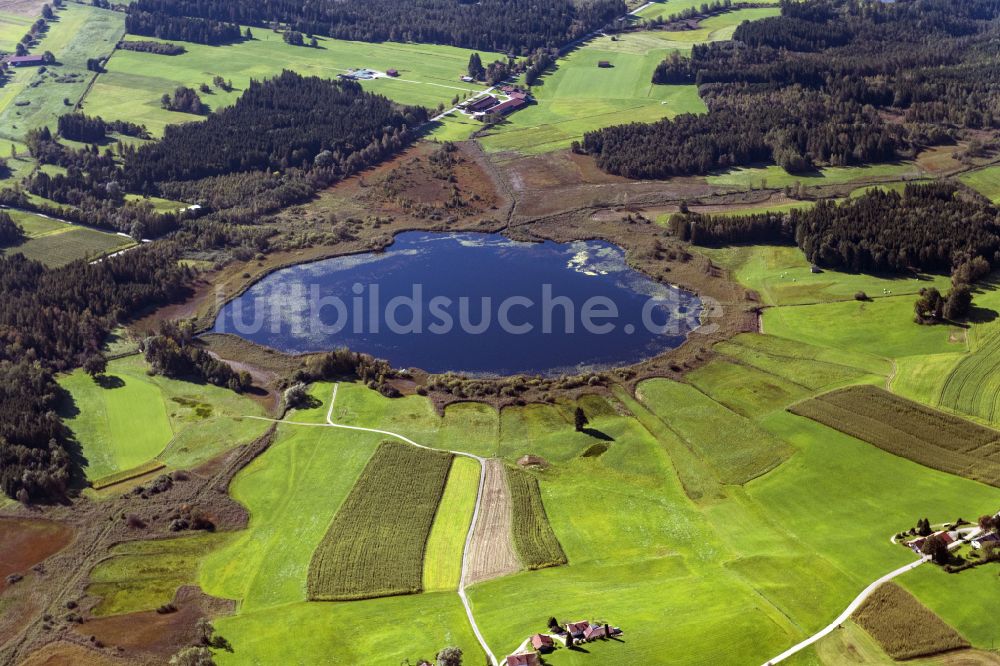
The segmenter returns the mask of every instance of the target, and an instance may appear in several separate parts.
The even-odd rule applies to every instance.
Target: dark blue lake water
[[[327,351],[341,346],[383,358],[400,368],[419,368],[436,373],[452,371],[476,375],[538,374],[549,375],[597,370],[637,362],[678,346],[699,323],[701,304],[695,294],[658,283],[626,266],[623,249],[601,241],[520,243],[495,234],[401,233],[386,251],[335,258],[286,268],[270,274],[221,310],[213,331],[236,334],[257,343],[291,353]]]

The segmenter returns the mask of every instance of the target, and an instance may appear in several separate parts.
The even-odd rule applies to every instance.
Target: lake
[[[409,232],[400,234],[386,251],[338,257],[285,268],[270,274],[220,310],[213,332],[236,334],[258,344],[292,353],[328,351],[341,346],[386,359],[397,368],[418,368],[435,373],[451,371],[472,375],[557,374],[595,371],[638,362],[678,346],[699,323],[702,307],[695,294],[657,282],[627,266],[623,249],[601,241],[525,243],[494,234]]]

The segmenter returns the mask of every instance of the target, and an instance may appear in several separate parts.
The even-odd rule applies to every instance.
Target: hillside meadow
[[[187,50],[183,54],[171,56],[117,49],[106,65],[107,71],[99,76],[84,102],[83,111],[109,119],[123,119],[146,125],[154,135],[161,135],[166,124],[194,121],[200,117],[161,109],[160,97],[182,85],[198,90],[200,84],[209,84],[212,93],[199,93],[202,100],[213,111],[233,104],[252,79],[261,80],[278,74],[285,68],[307,75],[334,78],[352,68],[371,68],[382,72],[394,67],[401,75],[397,78],[384,78],[361,82],[365,89],[383,94],[398,102],[435,108],[440,102],[449,105],[454,96],[474,95],[485,88],[481,85],[464,83],[460,79],[466,72],[471,51],[449,46],[418,44],[353,42],[318,37],[318,48],[285,44],[280,33],[253,28],[254,39],[224,46],[209,46],[177,41]],[[218,88],[211,82],[218,75],[233,85],[231,92]],[[489,62],[501,58],[499,54],[481,53],[482,61]],[[129,36],[130,40],[147,39]]]
[[[694,86],[655,86],[650,81],[656,66],[673,47],[656,39],[649,40],[644,33],[629,33],[616,38],[615,43],[607,36],[594,38],[559,60],[555,67],[538,80],[531,90],[538,102],[519,111],[481,137],[480,141],[486,151],[514,151],[531,155],[569,147],[572,141],[581,139],[585,132],[613,124],[635,121],[649,122],[683,113],[701,113],[707,111]],[[599,61],[609,61],[613,67],[598,68]],[[635,49],[628,49],[632,42],[636,42]]]
[[[146,364],[140,355],[132,355],[109,362],[103,380],[96,381],[80,369],[60,378],[60,384],[69,393],[60,415],[80,444],[87,478],[92,481],[133,468],[156,458],[174,468],[194,466],[229,448],[250,441],[264,432],[267,423],[241,417],[264,414],[260,405],[249,398],[219,387],[148,375]]]
[[[785,391],[748,392],[738,400],[739,413],[708,397],[696,403],[690,416],[672,418],[673,391],[691,389],[660,380],[640,385],[642,404],[622,393],[627,409],[612,399],[589,396],[580,403],[608,448],[598,456],[584,456],[596,439],[573,429],[571,403],[506,408],[500,416],[460,435],[420,397],[388,400],[360,385],[341,384],[333,412],[335,420],[382,424],[424,443],[500,452],[509,462],[528,452],[545,457],[550,467],[535,473],[546,515],[570,563],[475,585],[469,591],[478,622],[498,655],[510,651],[554,614],[563,619],[603,619],[627,629],[626,641],[589,645],[590,654],[636,664],[683,644],[681,663],[746,663],[747,654],[763,661],[827,622],[871,579],[909,560],[909,552],[888,546],[886,535],[941,506],[970,515],[1000,501],[1000,491],[927,469],[784,411],[784,403],[812,390],[827,363],[843,368],[837,381],[868,378],[872,369],[886,369],[869,358],[750,334],[734,340],[730,354],[758,355],[754,387],[784,386]],[[348,662],[372,651],[396,660],[430,654],[444,644],[456,643],[472,655],[479,654],[453,589],[462,539],[458,527],[443,536],[437,519],[428,542],[452,543],[452,549],[428,546],[423,580],[437,580],[440,591],[365,601],[308,602],[306,583],[309,564],[328,527],[384,436],[322,427],[333,387],[323,383],[312,390],[321,406],[289,414],[288,420],[318,425],[281,425],[276,443],[236,478],[231,493],[252,512],[249,529],[226,536],[194,566],[188,558],[200,545],[164,557],[169,576],[144,582],[150,592],[134,592],[152,603],[185,577],[213,595],[242,600],[237,615],[217,620],[219,631],[234,643],[236,653],[219,655],[222,662],[282,658],[298,661],[331,658]],[[743,486],[722,483],[712,445],[717,433],[683,423],[699,419],[737,419],[761,442],[776,442],[792,456],[760,477],[755,458],[720,469],[745,469]],[[477,473],[471,466],[447,482],[441,505],[455,504],[454,515],[469,515]],[[724,395],[732,369],[716,360],[696,380],[711,395]],[[329,626],[368,626],[376,617],[382,630],[349,641]],[[716,493],[692,499],[681,480],[699,476]],[[585,664],[585,654],[561,649],[546,659],[551,664]],[[842,534],[850,533],[854,546],[844,550]],[[769,373],[768,358],[795,359],[776,364]],[[411,635],[398,625],[421,628]],[[114,584],[112,569],[101,580]]]
[[[124,13],[73,3],[67,3],[63,9],[59,10],[39,44],[32,48],[32,53],[53,52],[57,63],[43,68],[32,67],[15,70],[13,79],[0,89],[0,138],[20,141],[28,129],[47,125],[55,131],[58,116],[71,110],[84,94],[95,74],[86,69],[86,59],[110,55],[115,45],[124,36]]]

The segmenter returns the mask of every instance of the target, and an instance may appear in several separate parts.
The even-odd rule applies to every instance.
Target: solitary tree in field
[[[468,75],[475,79],[481,78],[485,71],[484,67],[483,67],[480,55],[477,53],[473,53],[470,57],[468,68]]]
[[[582,432],[585,427],[589,422],[582,408],[581,407],[577,407],[574,414],[575,426],[576,431]]]
[[[448,646],[439,651],[436,657],[437,666],[461,666],[463,653],[459,647]]]

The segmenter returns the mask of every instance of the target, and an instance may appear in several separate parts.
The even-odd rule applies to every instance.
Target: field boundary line
[[[468,452],[434,448],[420,444],[401,434],[385,430],[337,423],[333,421],[333,411],[339,388],[339,382],[334,384],[329,407],[326,414],[326,423],[297,422],[257,416],[245,416],[244,418],[267,421],[280,424],[315,427],[329,427],[384,435],[395,438],[415,447],[431,451],[441,451],[476,460],[480,466],[480,479],[473,514],[466,537],[462,555],[462,571],[457,593],[461,600],[473,632],[492,665],[498,666],[498,661],[485,639],[476,621],[466,593],[466,584],[469,552],[473,534],[479,518],[485,480],[485,470],[486,458]]]
[[[772,666],[786,659],[817,642],[831,633],[850,617],[859,606],[881,585],[929,561],[930,556],[925,556],[920,559],[906,565],[886,574],[869,584],[847,607],[834,621],[816,633],[773,658],[765,662],[764,666]]]

